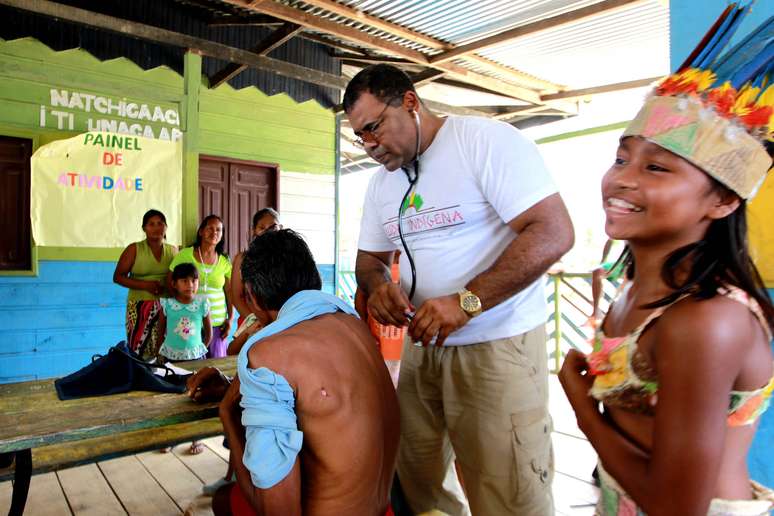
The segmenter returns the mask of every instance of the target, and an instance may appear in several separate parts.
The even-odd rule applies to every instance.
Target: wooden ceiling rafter
[[[220,1],[258,13],[266,14],[316,30],[323,32],[367,46],[389,54],[407,59],[421,65],[430,66],[430,57],[416,50],[410,49],[386,39],[368,34],[357,29],[321,18],[313,14],[278,3],[272,0],[222,0]],[[452,63],[441,63],[433,66],[465,82],[479,86],[493,92],[535,104],[543,104],[537,91],[526,88],[473,71]]]
[[[363,64],[388,63],[393,64],[403,64],[401,65],[414,64],[409,61],[402,58],[394,58],[385,56],[365,55],[359,55],[346,52],[337,52],[333,51],[328,54],[332,57],[336,58],[353,65],[354,66],[363,66]]]
[[[554,94],[543,95],[541,98],[547,101],[566,99],[573,99],[597,94],[649,86],[664,77],[662,76],[648,78],[597,86],[574,90],[568,90]]]
[[[446,72],[432,68],[428,68],[423,71],[410,76],[415,88],[418,88],[427,83],[432,82],[444,76]]]
[[[363,56],[370,55],[359,47],[324,37],[318,34],[314,34],[307,31],[301,33],[299,37],[328,46]],[[282,20],[278,20],[279,23],[282,23]]]
[[[257,55],[246,50],[233,47],[213,41],[161,28],[45,0],[0,0],[0,4],[77,24],[117,33],[136,38],[188,49],[212,57],[234,63],[242,63],[257,69],[333,89],[344,90],[348,82],[346,78],[334,75],[264,56]],[[472,109],[426,100],[429,109],[448,114],[483,114]]]
[[[339,3],[333,0],[301,0],[306,4],[367,25],[402,39],[415,42],[432,49],[444,52],[455,48],[452,44],[402,26],[365,13],[359,10]],[[476,65],[503,76],[506,80],[531,89],[548,92],[554,92],[564,90],[563,86],[533,76],[509,67],[497,63],[477,55],[466,55],[466,59]]]
[[[302,26],[287,22],[277,29],[258,43],[250,52],[260,56],[265,56],[294,37],[297,34],[303,30]],[[243,71],[249,67],[245,64],[241,63],[230,63],[211,76],[210,81],[210,87],[214,88],[238,75]]]
[[[278,19],[265,15],[242,16],[232,15],[225,15],[221,14],[212,16],[207,22],[209,26],[217,27],[220,26],[281,26],[284,22]]]

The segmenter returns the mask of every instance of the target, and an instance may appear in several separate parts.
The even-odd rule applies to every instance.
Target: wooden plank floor
[[[187,454],[189,443],[177,445],[171,453],[149,452],[46,474],[33,476],[25,514],[35,516],[74,515],[78,516],[145,515],[163,516],[170,515],[204,516],[212,514],[209,504],[211,499],[201,495],[202,485],[216,480],[226,473],[228,451],[221,446],[222,438],[214,437],[204,441],[206,447],[202,454],[194,456]],[[593,514],[598,491],[590,477],[597,459],[594,451],[577,427],[575,418],[556,378],[553,374],[550,378],[551,411],[554,422],[553,438],[556,470],[553,486],[556,514],[566,516],[584,516]],[[4,513],[10,505],[12,487],[10,482],[2,482],[0,486],[0,513]]]

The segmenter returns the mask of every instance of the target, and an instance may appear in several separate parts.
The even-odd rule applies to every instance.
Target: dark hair
[[[252,222],[252,228],[254,228],[263,217],[267,215],[271,215],[275,220],[279,221],[279,213],[274,209],[270,207],[266,207],[259,210],[253,215]]]
[[[216,245],[216,252],[221,255],[228,257],[227,253],[224,251],[225,245],[225,240],[226,230],[223,221],[219,216],[214,214],[210,214],[203,219],[198,228],[196,234],[196,239],[193,245],[195,249],[199,248],[201,244],[201,237],[200,232],[205,228],[209,221],[214,220],[220,221],[223,226],[222,238]]]
[[[289,229],[284,229],[273,232],[267,232],[253,239],[248,249],[244,254],[241,269],[243,280],[261,307],[268,310],[279,310],[286,301],[295,294],[304,290],[321,290],[322,284],[321,279],[309,247],[299,234]]]
[[[749,254],[747,236],[746,202],[742,199],[737,209],[728,216],[713,221],[702,239],[677,249],[669,254],[661,270],[662,279],[674,292],[654,302],[644,305],[644,308],[656,308],[668,305],[686,294],[699,299],[708,299],[717,295],[717,289],[724,285],[736,286],[744,291],[758,303],[769,326],[774,328],[774,307],[758,271]],[[627,265],[627,276],[630,280],[634,276],[635,265],[633,256],[627,246],[619,260]],[[687,259],[690,266],[687,279],[680,284],[676,273]],[[734,195],[723,185],[711,177],[712,189],[726,195]]]
[[[362,93],[367,92],[371,94],[382,102],[389,103],[401,97],[408,91],[417,92],[409,76],[397,67],[386,64],[376,64],[364,68],[351,79],[346,88],[343,99],[343,108],[346,113],[350,112]]]
[[[198,279],[199,275],[198,268],[192,263],[187,262],[178,264],[172,271],[172,280],[174,281],[179,279],[190,278]]]
[[[152,217],[159,217],[166,226],[167,222],[165,216],[161,211],[154,209],[150,209],[143,215],[142,222],[142,228],[144,228]]]

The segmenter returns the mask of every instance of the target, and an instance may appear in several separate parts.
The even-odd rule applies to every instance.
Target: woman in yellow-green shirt
[[[142,228],[146,235],[145,239],[127,246],[121,255],[114,271],[113,282],[128,288],[126,320],[127,342],[130,348],[146,360],[151,360],[157,357],[162,337],[158,334],[159,298],[165,295],[165,278],[170,265],[177,251],[177,247],[164,242],[167,225],[165,215],[157,210],[151,209],[144,214],[142,221]]]
[[[208,347],[207,358],[218,358],[226,356],[226,339],[230,332],[233,310],[231,301],[229,297],[232,266],[228,256],[225,252],[224,229],[222,220],[219,216],[212,214],[204,218],[197,231],[197,237],[193,246],[182,249],[175,257],[169,267],[170,275],[175,266],[181,263],[193,263],[199,271],[199,289],[197,294],[206,296],[210,303],[210,313],[212,328],[212,338]]]

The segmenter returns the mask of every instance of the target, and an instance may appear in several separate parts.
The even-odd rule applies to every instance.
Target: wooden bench
[[[31,450],[31,474],[40,474],[90,463],[164,448],[183,442],[203,439],[224,433],[219,418],[211,418],[204,420],[185,423],[158,428],[122,433],[119,440],[113,435],[39,447]],[[0,481],[14,479],[14,469],[8,468],[0,472]]]
[[[114,395],[63,401],[59,400],[52,380],[0,385],[0,453],[15,454],[15,468],[0,473],[0,480],[15,479],[10,515],[23,514],[31,475],[161,448],[181,442],[209,437],[222,433],[222,427],[217,415],[217,403],[194,404],[186,395],[135,391]],[[184,363],[179,366],[193,371],[208,365],[219,367],[226,374],[233,375],[235,370],[235,358],[228,358]]]

